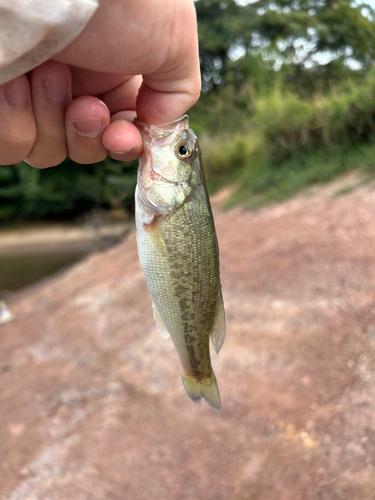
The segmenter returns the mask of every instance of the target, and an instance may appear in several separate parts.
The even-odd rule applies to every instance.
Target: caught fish
[[[205,182],[199,145],[196,136],[189,126],[187,115],[176,121],[156,126],[135,122],[143,137],[144,150],[140,158],[136,196],[136,213],[137,241],[140,260],[153,301],[153,313],[157,328],[163,337],[171,336],[180,359],[182,382],[189,397],[194,401],[200,401],[202,397],[216,410],[221,411],[221,402],[216,379],[211,366],[209,343],[210,337],[217,354],[223,344],[225,333],[225,319],[219,272],[219,260],[218,247],[213,218]]]

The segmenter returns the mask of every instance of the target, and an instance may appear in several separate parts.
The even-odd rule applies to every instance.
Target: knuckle
[[[83,155],[78,152],[69,153],[69,158],[75,162],[81,164],[91,164],[98,163],[105,160],[107,156],[107,151],[98,153],[94,154],[86,155]]]
[[[65,154],[58,154],[60,155],[55,154],[51,155],[47,154],[40,155],[40,153],[37,155],[31,155],[27,157],[24,161],[34,168],[41,169],[45,169],[49,168],[54,167],[62,163],[65,159],[67,155]]]
[[[64,135],[59,134],[52,130],[53,131],[39,133],[37,138],[31,151],[25,160],[29,164],[35,168],[42,169],[53,167],[58,165],[63,162],[67,155],[67,147]]]
[[[201,80],[199,77],[192,82],[190,89],[190,95],[192,103],[191,105],[195,104],[198,100],[200,98],[201,90]]]
[[[24,160],[23,159],[22,157],[18,157],[7,155],[1,154],[0,157],[0,165],[5,165],[3,166],[10,165],[19,163]]]
[[[36,137],[36,130],[32,128],[24,130],[19,130],[11,128],[2,133],[1,142],[7,150],[13,150],[19,152],[26,152],[26,156],[30,151],[35,143]]]
[[[54,158],[51,162],[50,160],[49,164],[50,162],[49,167],[54,167],[59,165],[66,159],[67,155],[67,153],[64,154],[59,156],[60,157]]]
[[[32,149],[35,140],[35,136],[9,136],[0,140],[0,164],[4,165],[17,163],[24,160],[29,154]]]

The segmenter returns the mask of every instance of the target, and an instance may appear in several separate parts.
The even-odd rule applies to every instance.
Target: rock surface
[[[329,186],[307,198],[302,197],[252,213],[236,209],[217,215],[216,222],[221,252],[222,283],[227,316],[227,337],[220,355],[211,354],[224,408],[221,414],[214,413],[205,402],[195,405],[185,394],[179,375],[179,364],[171,341],[162,339],[153,324],[150,298],[137,257],[134,233],[120,246],[94,255],[68,271],[18,295],[6,304],[15,319],[0,326],[0,500],[144,500],[148,499],[261,500],[373,500],[375,492],[375,192],[365,187],[340,197],[332,196],[336,188]]]

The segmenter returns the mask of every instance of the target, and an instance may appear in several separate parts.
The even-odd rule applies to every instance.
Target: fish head
[[[200,153],[197,137],[189,126],[188,118],[186,115],[176,121],[161,125],[148,125],[138,121],[134,122],[142,134],[143,144],[143,150],[140,160],[138,175],[138,190],[141,198],[148,208],[159,214],[171,214],[180,206],[187,201],[193,190],[201,181],[199,175]]]

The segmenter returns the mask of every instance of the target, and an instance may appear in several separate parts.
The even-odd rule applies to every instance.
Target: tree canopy
[[[273,71],[278,71],[287,68],[286,74],[311,74],[329,77],[361,71],[365,71],[371,66],[375,56],[375,11],[370,4],[359,4],[349,0],[260,0],[244,5],[238,3],[233,0],[198,0],[196,4],[199,27],[201,65],[204,91],[220,86],[225,82],[250,80],[253,76],[254,68],[265,67]]]

